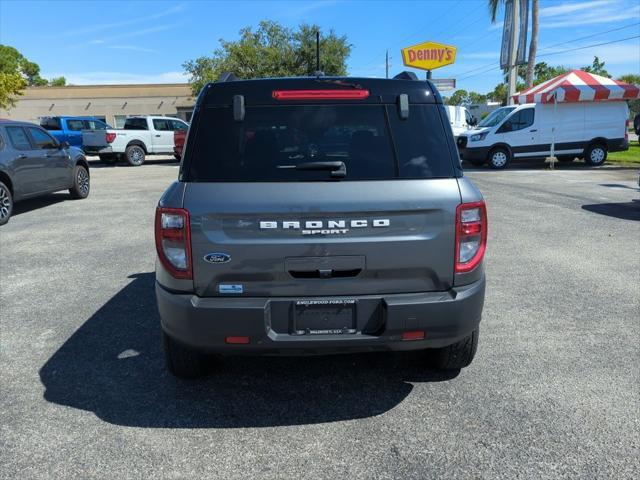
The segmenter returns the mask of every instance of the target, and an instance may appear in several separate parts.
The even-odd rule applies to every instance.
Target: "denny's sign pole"
[[[421,69],[427,71],[427,79],[431,79],[431,71],[438,68],[448,65],[453,64],[455,60],[457,48],[455,47],[434,42],[425,42],[423,43],[408,47],[402,49],[403,62],[405,66]]]

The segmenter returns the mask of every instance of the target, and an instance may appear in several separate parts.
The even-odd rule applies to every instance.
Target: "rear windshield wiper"
[[[331,172],[330,175],[333,178],[344,178],[346,175],[346,166],[344,162],[340,161],[320,161],[318,162],[306,162],[294,165],[278,165],[277,168],[282,169],[291,169],[307,171],[318,170],[322,171],[326,170]]]

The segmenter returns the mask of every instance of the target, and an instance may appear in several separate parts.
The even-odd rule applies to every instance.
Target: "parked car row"
[[[174,154],[174,132],[179,131],[187,132],[188,124],[182,120],[170,117],[154,116],[139,116],[126,118],[123,129],[87,130],[82,131],[82,140],[84,151],[90,154],[97,154],[104,163],[114,163],[123,158],[132,166],[138,166],[143,164],[147,155],[159,155]]]
[[[90,194],[90,180],[89,165],[81,149],[72,146],[65,140],[59,141],[43,128],[31,123],[0,119],[0,225],[6,224],[12,215],[14,202],[68,189],[72,199],[84,199]]]
[[[127,118],[122,129],[115,129],[98,118],[77,116],[52,116],[40,118],[40,126],[48,131],[50,135],[60,142],[66,142],[71,146],[81,148],[87,155],[98,155],[104,163],[116,163],[119,159],[126,160],[131,166],[138,166],[143,164],[147,155],[166,154],[174,154],[178,160],[181,154],[181,149],[188,127],[187,123],[174,117],[154,116],[134,116]],[[174,132],[178,132],[178,141],[182,143],[176,148]]]

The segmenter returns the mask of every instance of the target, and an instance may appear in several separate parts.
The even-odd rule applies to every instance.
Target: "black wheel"
[[[131,145],[126,148],[125,152],[125,156],[128,163],[132,166],[139,166],[143,164],[145,160],[145,150],[141,146],[137,145]]]
[[[100,154],[99,157],[100,161],[106,164],[115,164],[117,161],[117,156],[113,154]]]
[[[502,147],[497,147],[490,151],[488,158],[488,162],[490,167],[494,169],[504,169],[508,164],[510,160],[510,155],[509,151]]]
[[[13,198],[10,189],[2,182],[0,182],[0,225],[6,224],[9,220],[11,216],[13,208]]]
[[[166,364],[169,371],[172,375],[181,378],[196,378],[201,377],[209,373],[209,362],[210,358],[203,354],[178,343],[163,332],[163,342]]]
[[[450,370],[457,370],[469,366],[472,362],[475,356],[477,350],[479,333],[479,328],[472,332],[469,336],[458,342],[446,347],[435,349],[430,352],[432,363],[434,368],[445,371]]]
[[[584,155],[585,161],[588,165],[595,166],[601,166],[606,161],[607,155],[607,151],[606,147],[600,144],[591,144],[586,148]]]
[[[73,187],[68,190],[72,198],[77,199],[83,199],[88,197],[90,190],[90,179],[88,170],[84,166],[80,165],[76,165],[74,173],[74,183]]]

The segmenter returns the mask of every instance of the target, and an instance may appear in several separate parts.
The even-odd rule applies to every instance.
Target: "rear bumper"
[[[188,294],[171,293],[156,283],[157,302],[163,330],[175,340],[198,350],[213,353],[283,355],[296,355],[388,350],[410,350],[442,347],[453,343],[469,335],[479,325],[484,301],[485,283],[484,275],[478,282],[444,292],[340,297],[328,297],[333,300],[353,299],[357,301],[356,312],[357,334],[292,335],[294,304],[302,298],[235,298],[227,297],[203,298]],[[425,331],[425,340],[402,341],[401,335],[404,331]],[[227,336],[249,336],[251,343],[242,345],[224,343]]]
[[[83,146],[83,151],[88,154],[112,154],[114,149],[110,146]]]

